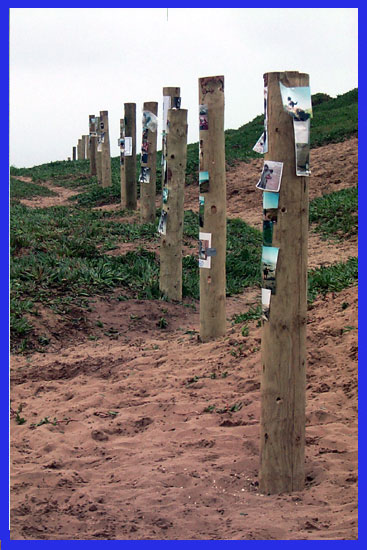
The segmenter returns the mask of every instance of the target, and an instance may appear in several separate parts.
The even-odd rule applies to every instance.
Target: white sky
[[[225,128],[237,128],[263,112],[263,73],[273,71],[294,70],[309,73],[311,93],[324,92],[334,97],[358,86],[358,63],[357,8],[169,8],[167,21],[166,8],[10,8],[10,164],[18,167],[31,166],[54,160],[66,160],[80,136],[88,133],[88,114],[99,115],[99,110],[109,110],[111,156],[118,156],[119,119],[123,117],[123,104],[128,101],[137,103],[137,151],[141,138],[141,112],[144,101],[158,101],[158,149],[161,149],[162,90],[164,86],[181,86],[182,108],[188,109],[189,143],[198,141],[198,77],[225,75]]]

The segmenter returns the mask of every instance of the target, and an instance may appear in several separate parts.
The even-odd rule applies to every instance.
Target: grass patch
[[[10,180],[10,200],[29,199],[39,196],[57,196],[57,193],[44,186],[37,184],[29,182],[24,182],[11,177]]]
[[[310,213],[309,218],[311,223],[315,224],[314,230],[320,233],[324,239],[332,239],[341,240],[352,236],[358,234],[358,189],[356,186],[349,188],[343,189],[339,191],[316,198],[310,204]]]
[[[312,303],[318,294],[325,295],[329,292],[339,292],[344,289],[357,284],[358,282],[358,258],[352,257],[345,262],[341,262],[328,267],[322,267],[308,271],[308,299],[309,303]]]

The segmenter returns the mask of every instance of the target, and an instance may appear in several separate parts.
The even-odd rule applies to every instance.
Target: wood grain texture
[[[102,133],[104,131],[104,141],[102,144],[102,152],[101,156],[102,162],[102,187],[106,188],[112,186],[111,163],[109,132],[108,111],[100,111],[100,121],[103,125]]]
[[[124,163],[124,178],[123,193],[121,199],[121,204],[122,208],[126,208],[132,210],[137,210],[137,185],[136,162],[136,103],[124,103],[125,125],[125,137],[132,137],[132,156],[125,156]]]

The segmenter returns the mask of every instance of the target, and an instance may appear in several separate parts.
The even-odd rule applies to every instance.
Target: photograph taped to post
[[[162,235],[166,235],[167,223],[167,212],[164,210],[162,210],[158,226],[158,233]]]
[[[176,109],[180,109],[181,105],[181,97],[174,97],[173,100],[173,107],[171,108]]]
[[[208,106],[205,104],[200,104],[199,107],[199,130],[208,130]]]
[[[310,119],[303,121],[298,121],[294,119],[293,122],[295,143],[296,165],[296,176],[311,176],[310,165]]]
[[[204,226],[204,213],[205,201],[205,197],[203,196],[199,196],[199,226],[202,227]]]
[[[260,154],[264,154],[264,150],[265,138],[264,139],[265,134],[264,131],[256,143],[253,148],[253,152],[254,151]]]
[[[166,132],[167,132],[167,127],[168,111],[171,107],[171,97],[169,96],[163,96],[163,131]]]
[[[125,156],[132,156],[132,137],[126,137],[125,135],[125,153],[124,151]]]
[[[263,220],[263,245],[271,247],[272,246],[273,236],[273,226],[274,222],[270,220],[264,219]]]
[[[158,123],[158,119],[156,115],[150,111],[144,110],[143,113],[142,123],[143,127],[143,131],[147,129],[152,132],[156,132],[157,131]]]
[[[296,120],[301,121],[305,121],[313,117],[312,108],[312,104],[310,87],[286,87],[280,82],[279,82],[283,108],[289,114]]]
[[[271,290],[269,289],[262,288],[261,291],[262,311],[262,319],[269,322],[270,308],[271,294]]]
[[[199,232],[199,268],[211,268],[211,257],[207,253],[207,249],[211,249],[211,243],[212,237],[211,233]]]
[[[264,139],[263,152],[264,154],[268,152],[268,90],[267,75],[264,75]]]
[[[166,204],[168,200],[169,191],[168,187],[163,187],[162,194],[162,198],[163,204]]]
[[[264,191],[263,196],[263,220],[268,220],[274,223],[278,222],[277,221],[279,201],[279,193],[275,193]]]
[[[142,183],[149,183],[150,181],[150,168],[142,166],[141,167],[139,178],[139,182]]]
[[[281,180],[283,167],[283,163],[274,161],[265,161],[264,164],[263,170],[259,181],[256,186],[258,188],[267,191],[274,192],[278,192],[281,184]]]
[[[270,289],[272,294],[276,294],[276,269],[278,257],[279,249],[280,248],[274,247],[263,246],[262,251],[261,267],[262,277],[262,288]]]
[[[204,193],[209,191],[209,172],[207,171],[203,171],[199,172],[199,191],[200,193]]]
[[[141,163],[143,164],[147,164],[148,160],[148,154],[146,153],[142,153],[141,156]]]

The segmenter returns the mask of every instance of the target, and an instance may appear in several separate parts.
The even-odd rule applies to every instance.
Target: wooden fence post
[[[109,134],[108,115],[108,111],[100,111],[100,125],[102,136],[102,187],[108,187],[112,186],[111,165]]]
[[[72,158],[74,162],[77,158],[77,148],[78,147],[74,146],[72,148]]]
[[[90,134],[89,138],[90,164],[90,174],[93,176],[97,174],[96,163],[96,150],[97,146],[96,127],[96,119],[95,115],[89,115],[89,130]]]
[[[78,148],[78,160],[82,160],[86,157],[83,156],[83,147],[82,138],[79,138],[78,141],[77,150]]]
[[[168,110],[176,106],[177,109],[177,100],[181,101],[180,94],[180,87],[163,87],[163,99],[162,114],[163,118],[162,133],[162,158],[161,162],[162,166],[162,176],[161,180],[162,190],[164,186],[164,162],[166,150],[166,140],[167,124]],[[179,103],[178,107],[180,107]]]
[[[155,222],[156,212],[155,200],[156,198],[156,162],[157,140],[157,125],[153,128],[145,128],[143,123],[143,130],[141,156],[141,168],[145,171],[142,175],[142,171],[139,177],[140,185],[140,221],[143,223]],[[143,107],[144,111],[153,113],[157,117],[158,107],[158,102],[144,102]],[[140,180],[145,179],[145,181]]]
[[[84,159],[86,159],[88,158],[87,154],[88,144],[88,139],[89,139],[87,135],[82,135],[82,145],[84,157]]]
[[[200,296],[200,339],[204,342],[224,335],[226,331],[226,186],[225,163],[224,110],[224,76],[199,78],[199,141],[200,145],[199,160],[199,203],[203,209],[203,217],[199,235]]]
[[[97,180],[98,184],[102,185],[102,149],[101,136],[100,121],[100,117],[99,115],[96,119],[97,140],[96,153],[96,164]]]
[[[268,494],[302,490],[304,485],[305,410],[307,291],[308,194],[308,178],[296,175],[295,144],[292,117],[284,110],[281,97],[279,82],[288,87],[309,86],[309,78],[307,74],[295,72],[271,72],[263,76],[268,88],[268,127],[267,131],[268,149],[264,159],[283,163],[277,218],[273,231],[272,246],[279,248],[276,270],[276,293],[271,295],[269,320],[263,320],[262,355],[261,407],[259,490]]]
[[[121,205],[123,209],[126,208],[132,210],[137,210],[137,187],[136,164],[136,103],[124,103],[125,139],[125,148],[124,177],[122,199]]]
[[[125,167],[124,141],[125,137],[125,122],[123,117],[120,121],[120,137],[119,141],[120,153],[120,186],[121,204],[122,210],[126,204],[125,185],[125,177],[124,173]]]
[[[168,113],[169,131],[167,135],[166,150],[167,163],[166,168],[166,180],[163,190],[163,211],[167,212],[165,234],[161,233],[160,246],[160,291],[166,295],[169,300],[182,301],[182,242],[184,211],[184,194],[187,148],[187,109],[170,109]]]

